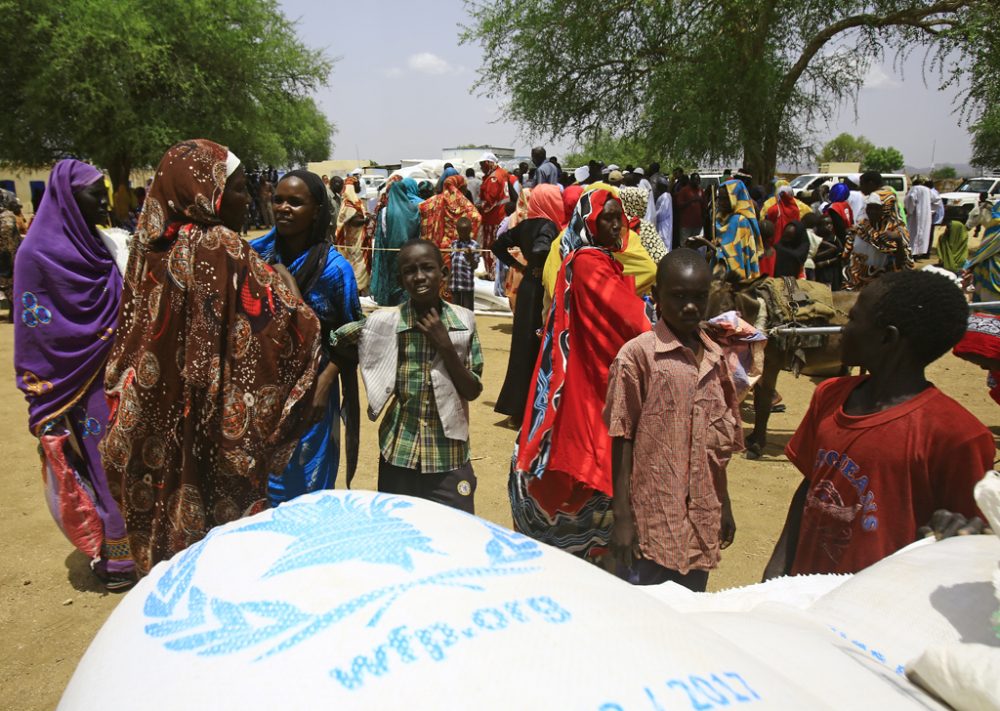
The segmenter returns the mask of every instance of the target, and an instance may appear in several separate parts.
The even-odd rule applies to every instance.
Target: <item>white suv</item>
[[[811,192],[818,189],[822,186],[829,188],[838,182],[850,181],[856,185],[860,183],[860,173],[816,173],[801,175],[795,178],[790,182],[790,186],[797,195],[800,191]],[[901,195],[905,195],[909,188],[909,181],[905,174],[882,173],[884,185],[888,185]]]
[[[991,201],[997,200],[1000,196],[1000,175],[966,179],[955,191],[941,194],[945,209],[945,223],[955,220],[965,223],[972,208],[978,203],[980,193],[987,193]]]

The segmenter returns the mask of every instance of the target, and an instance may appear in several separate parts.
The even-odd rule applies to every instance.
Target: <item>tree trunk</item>
[[[117,190],[120,185],[127,184],[130,175],[131,167],[131,161],[128,156],[121,155],[113,157],[108,163],[107,168],[113,186],[113,190]]]
[[[766,123],[762,126],[744,127],[744,167],[750,171],[754,184],[768,186],[774,178],[777,165],[777,157],[779,140],[778,136],[781,116],[780,112],[775,116],[770,116],[764,119]]]
[[[758,185],[767,185],[769,178],[765,175],[766,169],[766,165],[765,156],[763,152],[763,142],[759,136],[749,136],[744,140],[743,155],[743,167],[751,174],[753,184]]]
[[[763,184],[769,184],[774,178],[777,166],[778,140],[776,132],[766,131],[762,151],[762,157],[761,174],[765,182]]]

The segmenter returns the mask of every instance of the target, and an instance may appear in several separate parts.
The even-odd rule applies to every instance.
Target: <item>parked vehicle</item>
[[[790,186],[796,195],[800,192],[811,192],[816,190],[825,185],[829,187],[838,182],[843,182],[848,179],[856,183],[857,179],[853,177],[851,173],[815,173],[801,175],[790,181]]]
[[[848,181],[858,186],[861,173],[814,173],[801,175],[790,181],[790,186],[797,195],[800,191],[811,192],[823,186],[832,187],[835,183]],[[905,195],[909,188],[910,182],[905,174],[899,174],[883,173],[883,182],[894,189],[901,195]]]
[[[941,194],[945,209],[945,223],[955,220],[966,222],[971,209],[978,203],[980,193],[988,193],[990,201],[1000,199],[1000,175],[993,175],[968,179],[963,182],[955,191]]]

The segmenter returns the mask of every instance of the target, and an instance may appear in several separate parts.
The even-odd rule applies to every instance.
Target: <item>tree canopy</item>
[[[971,17],[960,32],[954,32],[953,45],[967,48],[968,57],[963,66],[964,77],[970,88],[963,109],[964,117],[972,122],[973,138],[972,164],[983,169],[1000,169],[1000,3],[994,3],[982,12]]]
[[[964,49],[969,37],[963,30],[977,13],[998,14],[995,0],[841,0],[649,0],[625,3],[566,2],[562,0],[465,0],[471,19],[462,40],[479,43],[484,51],[477,87],[488,95],[505,100],[509,116],[534,133],[582,141],[599,129],[645,143],[649,152],[699,163],[741,159],[760,181],[771,177],[779,159],[800,160],[810,154],[815,136],[836,104],[854,99],[872,62],[926,48],[947,80],[963,80],[968,67],[947,64],[938,53]]]
[[[900,151],[892,147],[879,147],[871,150],[866,154],[862,162],[862,168],[867,171],[892,172],[896,172],[903,168],[904,164],[904,156]]]
[[[930,178],[937,180],[947,180],[959,177],[957,171],[953,166],[945,165],[931,171]]]
[[[1000,106],[986,112],[975,126],[975,132],[973,142],[973,149],[972,164],[980,168],[1000,170]]]
[[[616,137],[609,132],[600,130],[595,132],[576,150],[563,157],[562,161],[565,166],[577,166],[586,165],[590,159],[597,158],[609,164],[616,164],[622,167],[629,164],[645,167],[651,160],[647,147],[640,141],[632,139]]]
[[[876,147],[863,136],[853,136],[847,133],[842,133],[826,143],[817,156],[817,160],[822,163],[829,162],[854,162],[861,163],[869,152]]]
[[[296,36],[293,23],[283,16],[275,0],[173,0],[164,4],[139,0],[0,0],[0,11],[6,19],[0,26],[4,71],[0,79],[5,115],[0,125],[0,161],[35,165],[73,154],[108,169],[116,186],[135,165],[154,165],[170,145],[185,138],[206,137],[227,145],[247,163],[283,165],[328,157],[333,127],[310,98],[311,92],[326,82],[333,63],[321,54],[306,47]]]

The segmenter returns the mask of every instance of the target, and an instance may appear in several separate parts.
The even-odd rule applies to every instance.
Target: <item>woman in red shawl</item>
[[[800,209],[790,186],[782,185],[777,191],[775,203],[767,210],[766,219],[775,225],[774,236],[774,245],[781,241],[785,228],[789,224],[800,220]],[[770,255],[759,259],[761,275],[774,276],[775,261],[776,257],[774,251]]]
[[[491,153],[485,153],[480,160],[480,167],[483,173],[482,183],[480,187],[480,212],[482,216],[482,237],[480,248],[487,250],[483,254],[485,266],[490,280],[494,280],[494,258],[491,250],[499,226],[506,215],[505,207],[509,201],[509,173],[499,166],[497,157]]]
[[[282,473],[308,425],[304,415],[311,403],[319,358],[319,323],[314,313],[285,285],[286,271],[280,277],[238,234],[249,200],[243,166],[225,147],[206,140],[185,141],[169,149],[161,161],[143,207],[125,275],[121,309],[104,381],[110,408],[110,421],[101,448],[103,462],[124,514],[137,573],[147,574],[152,566],[203,538],[211,528],[267,508],[267,476]]]
[[[624,226],[624,212],[620,200],[608,190],[594,189],[581,197],[559,245],[563,258],[528,396],[509,483],[509,493],[516,530],[583,557],[598,558],[606,552],[610,533],[611,479],[611,444],[602,418],[610,364],[624,343],[652,327],[645,303],[635,295],[635,287],[611,253],[621,249]]]
[[[467,198],[464,193],[467,183],[465,177],[455,174],[445,179],[443,183],[441,193],[433,196],[419,204],[420,224],[420,234],[423,239],[433,242],[440,250],[446,267],[450,267],[451,244],[457,237],[457,223],[463,216],[471,221],[472,234],[475,235],[480,226],[481,218],[478,210]],[[442,280],[442,290],[446,289],[448,280]]]

